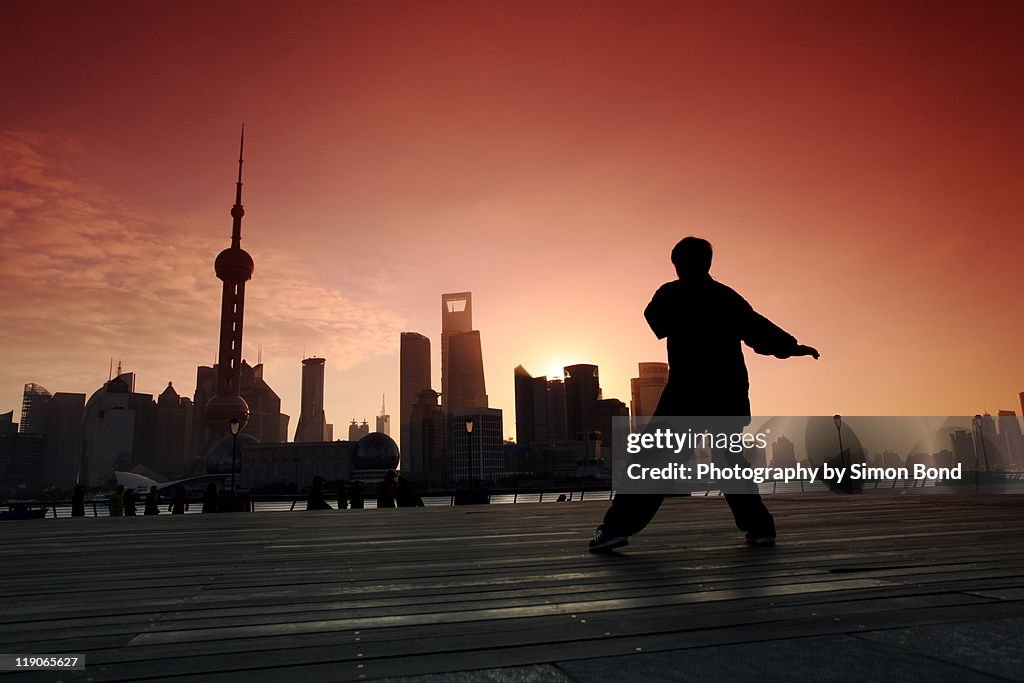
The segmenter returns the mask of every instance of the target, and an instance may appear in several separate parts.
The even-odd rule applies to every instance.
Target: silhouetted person
[[[85,517],[85,486],[78,483],[73,490],[71,510],[71,517]]]
[[[175,490],[169,508],[170,514],[185,514],[189,507],[187,491],[183,485],[179,485]]]
[[[421,498],[417,493],[413,484],[410,480],[403,476],[398,478],[396,501],[398,507],[423,507],[424,504]]]
[[[365,504],[364,494],[362,482],[356,480],[352,485],[350,491],[351,509],[363,509]]]
[[[322,476],[315,476],[310,488],[307,499],[307,510],[331,510],[333,509],[325,499],[323,490],[324,480]]]
[[[556,502],[567,502],[567,498],[565,494],[559,494],[558,498],[557,496]]]
[[[109,515],[113,517],[116,516],[124,516],[124,493],[125,487],[119,484],[114,493],[112,493],[108,500]]]
[[[150,489],[145,501],[144,515],[159,515],[160,496],[156,485],[152,485]]]
[[[797,356],[820,356],[814,348],[798,344],[795,338],[758,313],[736,292],[711,278],[712,246],[701,238],[686,237],[673,248],[671,258],[679,279],[668,283],[659,288],[643,314],[658,339],[667,338],[669,377],[653,416],[735,416],[735,431],[750,423],[749,383],[741,343],[745,343],[757,353],[782,358]],[[641,531],[654,517],[663,499],[663,495],[621,494],[616,496],[590,544],[591,552],[606,552],[628,544],[628,537]],[[738,528],[746,533],[747,542],[758,545],[774,545],[776,534],[774,520],[761,500],[755,484],[746,481],[748,493],[725,495]],[[726,452],[720,454],[730,464],[748,465],[741,455]],[[702,427],[699,420],[693,424],[695,433]]]
[[[211,481],[208,485],[203,494],[202,501],[202,513],[214,513],[218,512],[218,493],[215,482]]]
[[[124,502],[124,510],[125,516],[136,516],[137,514],[136,504],[137,498],[134,489],[129,488],[125,490],[123,498]]]
[[[344,480],[339,480],[337,484],[337,495],[338,509],[341,510],[347,509],[348,505],[348,493],[347,482]]]
[[[377,485],[377,508],[392,508],[396,507],[397,484],[395,470],[388,470],[384,479]]]

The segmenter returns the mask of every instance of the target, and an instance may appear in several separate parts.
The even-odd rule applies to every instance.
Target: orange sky
[[[513,434],[512,368],[520,362],[536,375],[575,361],[598,363],[606,395],[625,399],[638,361],[664,359],[664,348],[647,330],[641,312],[655,288],[673,276],[667,252],[685,234],[703,235],[717,248],[713,275],[735,288],[763,313],[823,353],[821,361],[750,358],[755,414],[959,414],[1015,407],[1024,383],[1019,296],[1024,265],[1022,100],[1024,5],[1017,2],[868,2],[851,8],[835,3],[409,2],[15,3],[0,8],[0,275],[5,319],[0,331],[0,411],[19,407],[22,383],[34,380],[52,391],[93,392],[106,378],[111,355],[138,374],[138,390],[158,393],[168,380],[191,396],[197,364],[214,361],[219,297],[212,259],[229,241],[238,124],[247,122],[244,244],[257,262],[246,307],[245,356],[253,363],[261,342],[268,375],[295,427],[302,353],[327,356],[327,416],[338,426],[376,414],[382,391],[397,415],[399,331],[428,333],[438,352],[440,293],[471,290],[483,345],[491,404],[506,409],[506,433]]]

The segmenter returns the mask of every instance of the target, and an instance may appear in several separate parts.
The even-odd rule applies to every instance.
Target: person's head
[[[397,475],[396,470],[390,469],[386,472],[385,480],[391,482],[395,481]]]
[[[324,482],[323,476],[318,475],[313,478],[311,488],[314,490],[318,490],[322,489]]]
[[[690,236],[684,238],[676,244],[671,253],[671,260],[679,277],[690,277],[708,274],[712,263],[712,247],[709,241],[699,238]]]
[[[216,486],[215,482],[211,481],[212,482],[209,482],[207,487],[207,491],[215,493],[216,491]]]
[[[158,490],[156,485],[152,485],[150,488],[150,493],[152,494],[156,494]]]
[[[119,484],[116,489],[116,493],[120,494],[124,494],[125,489],[124,485],[120,484]]]

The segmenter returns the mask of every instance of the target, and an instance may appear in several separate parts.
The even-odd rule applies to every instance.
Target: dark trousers
[[[603,524],[609,535],[633,535],[644,529],[655,516],[665,496],[649,494],[617,494],[605,515]],[[774,520],[758,494],[725,494],[725,498],[732,512],[737,528],[745,532],[775,536]]]
[[[665,496],[650,494],[617,494],[604,518],[603,525],[609,535],[633,535],[644,529],[655,516]],[[724,497],[732,512],[737,528],[745,532],[752,532],[756,535],[775,536],[774,520],[760,497],[756,484],[748,481],[741,483],[744,493],[726,493]],[[750,465],[741,454],[736,454],[725,451],[715,451],[715,456],[731,465],[737,464],[744,468]],[[739,417],[732,429],[739,431],[749,422],[749,418]],[[695,424],[699,430],[702,425],[698,420]]]

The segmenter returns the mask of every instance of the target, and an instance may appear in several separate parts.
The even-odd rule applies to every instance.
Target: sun
[[[546,364],[545,375],[550,379],[561,378],[565,375],[564,371],[565,363],[551,361]]]

